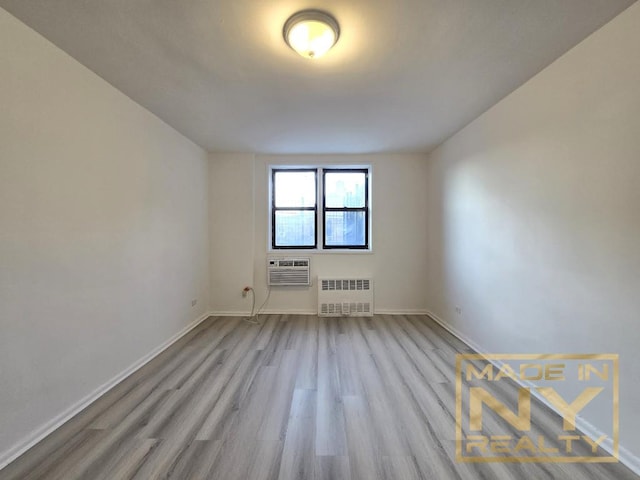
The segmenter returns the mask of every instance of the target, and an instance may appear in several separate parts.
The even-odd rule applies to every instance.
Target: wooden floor
[[[455,353],[470,353],[466,347],[426,316],[377,316],[373,318],[322,319],[314,316],[273,315],[262,317],[263,325],[251,325],[238,318],[209,318],[163,354],[138,371],[0,473],[0,480],[51,479],[218,479],[222,480],[299,479],[365,480],[458,479],[611,479],[622,480],[639,478],[620,464],[456,463],[455,459]],[[551,415],[536,425],[560,421]],[[503,391],[506,404],[514,392]]]

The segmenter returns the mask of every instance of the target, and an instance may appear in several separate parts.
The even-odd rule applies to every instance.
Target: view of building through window
[[[297,246],[308,247],[316,247],[315,229],[316,217],[314,212],[304,211],[282,211],[275,214],[275,239],[277,247],[293,247]]]
[[[316,247],[316,229],[317,215],[316,204],[317,198],[316,171],[285,171],[275,171],[273,176],[274,214],[272,227],[274,232],[273,247]]]
[[[366,225],[366,211],[331,211],[326,209],[335,208],[339,209],[350,208],[366,208],[365,186],[366,182],[366,172],[326,172],[324,181],[325,201],[325,245],[330,246],[339,246],[350,245],[361,246],[365,245],[366,239],[365,233]]]
[[[322,232],[324,236],[323,248],[368,248],[368,169],[347,170],[327,169],[273,169],[272,174],[272,214],[271,218],[272,240],[272,248],[318,248],[318,233]],[[318,215],[321,210],[323,215]]]

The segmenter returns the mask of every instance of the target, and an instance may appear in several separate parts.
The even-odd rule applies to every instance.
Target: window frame
[[[269,165],[268,204],[269,208],[268,219],[268,239],[267,252],[291,252],[300,251],[320,253],[349,253],[364,254],[373,252],[371,239],[372,231],[372,215],[371,182],[373,167],[368,164],[346,165]],[[316,188],[316,198],[315,207],[275,207],[275,201],[276,194],[275,187],[275,176],[277,172],[314,172]],[[357,207],[325,208],[325,199],[326,195],[325,186],[325,172],[331,173],[340,172],[365,173],[365,207]],[[314,246],[276,246],[276,229],[275,225],[276,211],[314,211]],[[326,216],[326,211],[365,211],[365,245],[327,245],[325,228]]]
[[[338,249],[353,250],[369,250],[369,219],[370,215],[369,210],[369,168],[337,168],[327,167],[322,169],[322,236],[323,242],[322,246],[323,250],[334,250]],[[365,177],[364,194],[364,207],[327,207],[326,200],[326,177],[327,173],[363,173]],[[327,245],[326,224],[326,216],[327,212],[364,212],[365,216],[364,233],[365,237],[364,245]]]
[[[271,168],[271,250],[314,250],[318,248],[318,168]],[[276,207],[275,184],[276,186],[275,177],[278,172],[298,173],[309,172],[314,172],[315,190],[315,203],[313,207]],[[276,211],[314,211],[314,245],[302,245],[280,246],[276,246]]]

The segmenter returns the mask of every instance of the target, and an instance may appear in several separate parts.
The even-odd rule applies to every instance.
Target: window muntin
[[[271,168],[271,249],[285,249],[368,250],[370,245],[369,168]],[[317,244],[319,235],[323,236],[321,245]]]

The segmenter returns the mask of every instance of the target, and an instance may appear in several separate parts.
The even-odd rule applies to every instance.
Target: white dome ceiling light
[[[320,57],[330,50],[337,41],[340,33],[338,22],[332,16],[325,12],[317,10],[305,10],[293,14],[286,22],[283,29],[283,35],[286,43],[294,50],[302,56],[306,58],[315,59]]]

